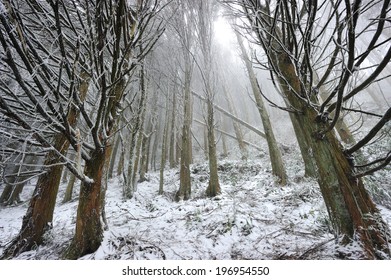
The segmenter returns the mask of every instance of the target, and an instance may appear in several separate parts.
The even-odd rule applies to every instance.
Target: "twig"
[[[323,246],[330,242],[335,240],[336,239],[335,237],[329,240],[324,241],[308,249],[302,254],[297,258],[301,260],[304,259],[305,259],[306,256],[311,253],[316,251]]]

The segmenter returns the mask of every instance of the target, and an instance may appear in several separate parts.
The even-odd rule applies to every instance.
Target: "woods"
[[[200,199],[210,201],[219,209],[229,193],[241,196],[244,174],[236,174],[229,162],[239,161],[246,171],[251,170],[251,161],[259,172],[251,174],[260,189],[269,187],[264,173],[271,173],[273,189],[282,190],[313,179],[313,195],[305,199],[320,199],[324,205],[337,258],[350,258],[349,248],[355,248],[354,257],[362,259],[390,259],[390,223],[382,214],[391,206],[390,140],[391,96],[387,89],[391,84],[389,62],[391,58],[390,35],[390,1],[339,0],[333,1],[206,0],[131,0],[14,1],[2,0],[0,4],[0,173],[0,211],[20,206],[32,185],[19,232],[2,245],[1,259],[11,259],[47,244],[47,235],[53,230],[56,207],[77,201],[72,236],[63,246],[59,258],[76,259],[97,252],[104,242],[104,236],[113,227],[112,214],[106,215],[107,197],[118,189],[117,198],[127,205],[139,205],[138,186],[151,185],[149,193],[155,197],[166,197],[174,207],[184,207]],[[237,226],[243,235],[256,226],[247,220],[246,227],[236,225],[237,220],[229,218],[221,235]],[[254,198],[254,209],[262,206],[263,198]],[[156,173],[159,179],[155,189],[152,183]],[[139,219],[133,216],[126,223],[132,224]],[[236,175],[227,181],[226,171]],[[206,173],[201,181],[197,176]]]

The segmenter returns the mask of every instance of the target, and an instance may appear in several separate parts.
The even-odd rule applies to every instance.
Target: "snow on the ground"
[[[106,210],[109,227],[104,233],[102,245],[95,253],[83,257],[83,259],[167,259],[171,260],[208,259],[333,259],[341,257],[339,249],[331,232],[326,211],[316,181],[303,178],[299,171],[301,167],[292,161],[288,166],[291,180],[287,186],[282,187],[275,183],[275,179],[271,174],[267,158],[248,161],[219,161],[219,172],[222,194],[215,198],[208,198],[204,195],[208,181],[208,164],[193,164],[192,169],[192,197],[189,201],[174,202],[175,193],[179,186],[179,171],[175,169],[165,171],[164,195],[157,195],[159,183],[158,173],[148,173],[149,180],[138,185],[137,191],[132,199],[125,201],[121,195],[122,183],[120,178],[115,178],[109,181],[106,203]],[[62,184],[54,216],[53,229],[45,235],[46,243],[32,251],[21,254],[17,259],[61,259],[61,253],[69,243],[74,233],[77,204],[77,199],[63,205],[61,201],[65,185]],[[0,208],[0,254],[9,241],[17,234],[28,205],[26,203],[17,206]],[[391,211],[385,207],[380,207],[384,218],[391,226]],[[354,247],[348,252],[344,252],[343,258],[359,258]],[[32,185],[25,188],[24,197],[26,200],[33,189]]]

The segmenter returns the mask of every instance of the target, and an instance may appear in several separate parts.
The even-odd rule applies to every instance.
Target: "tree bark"
[[[318,120],[316,111],[292,93],[291,88],[300,94],[301,90],[301,86],[293,65],[288,55],[280,53],[274,56],[274,62],[284,79],[282,83],[283,92],[293,107],[299,109],[300,113],[296,115],[308,142],[310,144],[317,167],[319,176],[318,182],[336,235],[343,244],[349,243],[352,240],[357,238],[360,242],[364,250],[366,258],[375,259],[379,258],[390,257],[390,253],[388,245],[389,232],[388,228],[382,219],[379,211],[369,196],[365,188],[362,179],[354,177],[354,170],[342,147],[333,131],[329,131],[324,136],[319,133],[325,130],[326,124]]]
[[[124,142],[122,137],[122,133],[120,131],[120,136],[119,136],[121,144],[121,150],[120,157],[118,163],[116,172],[117,176],[121,176],[123,174],[124,168],[125,149],[125,147]]]
[[[141,151],[141,155],[139,173],[139,178],[138,182],[142,182],[147,180],[146,175],[148,168],[149,160],[150,140],[152,136],[153,132],[153,123],[152,116],[150,116],[145,129],[145,133],[143,133]]]
[[[61,178],[62,170],[62,165],[57,164],[61,161],[56,152],[50,151],[45,162],[45,166],[50,166],[47,172],[39,177],[30,202],[29,207],[23,219],[21,230],[18,234],[12,241],[9,246],[5,249],[1,258],[5,259],[12,258],[24,252],[29,250],[38,245],[42,244],[43,240],[43,236],[46,231],[51,228],[51,223],[53,219],[53,214],[58,190]],[[68,148],[69,142],[61,135],[57,135],[56,143],[56,147],[61,147],[64,154]]]
[[[120,138],[118,134],[116,137],[116,138],[112,154],[111,156],[109,169],[108,174],[108,178],[113,178],[115,164],[117,159],[118,152],[120,144]]]
[[[105,160],[108,158],[108,149],[96,149],[91,156],[91,160],[85,163],[85,175],[94,180],[89,183],[85,182],[81,184],[79,202],[77,213],[76,230],[74,237],[70,245],[64,253],[63,257],[67,259],[76,259],[83,255],[95,252],[99,247],[101,243],[103,235],[103,231],[100,217],[101,213],[101,191],[104,169]]]
[[[23,219],[21,230],[17,236],[3,253],[6,258],[12,257],[29,250],[33,247],[42,244],[44,234],[51,226],[56,199],[62,174],[63,166],[58,163],[62,163],[62,159],[55,151],[49,151],[43,166],[48,166],[46,173],[39,177],[30,202],[29,207]],[[56,134],[54,141],[54,148],[64,156],[67,152],[70,144],[67,138],[61,134]],[[81,83],[79,89],[80,100],[84,102],[89,86],[90,78],[87,72],[80,73]],[[68,113],[67,121],[71,127],[76,124],[79,114],[77,108],[71,107]]]
[[[142,142],[144,138],[144,134],[145,128],[144,128],[146,109],[146,101],[147,97],[146,84],[145,70],[142,66],[141,73],[141,94],[143,97],[144,101],[142,105],[143,105],[141,109],[140,125],[137,138],[136,147],[136,154],[134,162],[133,171],[131,181],[133,191],[137,190],[137,176],[140,163],[140,157],[142,145]]]
[[[136,121],[133,127],[131,135],[131,139],[129,147],[130,151],[128,162],[129,161],[127,172],[126,180],[124,188],[124,198],[128,199],[132,198],[135,190],[135,181],[136,175],[133,173],[138,171],[135,169],[135,166],[138,166],[137,150],[141,147],[141,138],[140,141],[140,146],[138,139],[143,136],[137,137],[138,133],[142,134],[145,111],[146,97],[144,69],[143,66],[140,71],[141,83],[141,94],[138,106],[137,112]]]
[[[168,128],[168,109],[166,112],[166,120],[164,126],[162,140],[161,160],[160,164],[159,177],[160,178],[159,183],[159,189],[158,194],[161,195],[163,194],[164,190],[164,171],[166,163],[166,158],[167,142],[168,134],[167,136]]]
[[[317,177],[317,173],[316,164],[313,158],[312,154],[312,150],[306,138],[302,128],[296,114],[292,113],[289,113],[290,118],[295,134],[300,151],[304,164],[304,176],[306,177],[315,178]]]
[[[214,131],[214,118],[213,105],[211,100],[207,105],[207,125],[208,123],[207,130],[208,149],[209,167],[209,183],[206,192],[207,196],[212,197],[216,196],[221,194],[221,190],[219,182],[217,164],[216,145]]]
[[[175,145],[176,125],[176,92],[174,89],[173,93],[172,112],[171,116],[170,135],[169,155],[169,158],[170,168],[174,168],[177,164],[175,160]]]
[[[73,191],[74,185],[76,181],[76,177],[75,175],[71,173],[69,179],[65,192],[64,197],[62,201],[62,203],[66,203],[72,200]]]
[[[243,60],[245,64],[250,81],[253,93],[263,126],[267,142],[268,143],[269,155],[272,167],[272,173],[277,176],[280,184],[282,185],[286,185],[288,179],[287,176],[281,153],[277,144],[274,134],[270,119],[263,101],[262,93],[257,79],[250,60],[244,47],[243,42],[239,34],[236,32],[237,39],[240,47]]]
[[[179,189],[176,194],[175,199],[176,201],[185,200],[189,200],[191,193],[191,188],[190,167],[191,159],[190,152],[192,148],[190,140],[191,134],[191,103],[190,88],[191,76],[190,61],[187,66],[187,71],[185,71],[185,77],[184,100],[184,118],[182,130],[182,143],[181,148],[180,171],[180,185]]]
[[[237,141],[242,155],[242,159],[247,159],[248,157],[248,152],[246,146],[244,142],[242,130],[237,122],[233,122],[234,131],[236,136]],[[237,115],[237,113],[233,103],[232,98],[230,94],[225,86],[223,86],[223,92],[226,98],[228,105],[229,112],[234,115]]]

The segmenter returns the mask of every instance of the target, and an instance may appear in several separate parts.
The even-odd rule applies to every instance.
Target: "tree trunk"
[[[0,203],[4,205],[13,205],[21,203],[21,200],[20,195],[23,190],[24,186],[24,183],[20,184],[14,185],[6,185],[0,198]]]
[[[272,167],[272,173],[279,178],[279,183],[282,185],[286,185],[287,181],[287,176],[285,168],[280,151],[275,138],[270,119],[263,101],[262,93],[255,74],[253,69],[251,61],[250,61],[240,36],[237,32],[236,34],[237,38],[241,51],[242,57],[244,61],[250,81],[253,93],[255,100],[261,119],[263,125],[264,131],[268,145],[270,159]]]
[[[354,177],[354,170],[347,157],[344,153],[343,149],[333,131],[328,132],[324,135],[318,133],[325,130],[327,124],[318,120],[316,111],[292,93],[291,88],[301,94],[301,86],[293,65],[290,61],[288,55],[279,53],[275,58],[275,63],[284,79],[282,83],[283,92],[292,106],[300,110],[301,114],[297,114],[297,118],[301,126],[306,138],[312,149],[313,155],[318,169],[319,177],[318,182],[336,235],[343,245],[357,238],[361,244],[365,253],[365,258],[375,259],[389,257],[390,253],[387,240],[389,239],[389,232],[388,228],[382,219],[378,210],[366,191],[362,179]]]
[[[140,163],[140,156],[141,152],[142,142],[144,138],[144,133],[145,129],[144,128],[146,109],[146,101],[147,97],[145,72],[144,67],[142,67],[141,72],[141,94],[144,101],[142,104],[140,120],[140,124],[137,138],[136,147],[136,154],[134,162],[133,171],[131,181],[133,191],[137,190],[137,176]]]
[[[181,154],[181,134],[179,131],[176,136],[177,139],[176,144],[176,148],[175,146],[176,152],[176,162],[180,162]]]
[[[70,173],[68,169],[64,169],[66,170],[63,170],[62,178],[61,182],[64,183],[66,183],[68,181],[68,177],[69,173]]]
[[[135,148],[137,132],[139,128],[138,127],[140,121],[138,117],[136,123],[137,127],[133,127],[130,138],[130,143],[128,143],[128,146],[130,150],[129,153],[128,163],[127,172],[123,172],[126,173],[125,180],[125,184],[123,192],[124,198],[129,199],[133,197],[134,191],[134,187],[132,183],[133,174],[132,176],[134,161]]]
[[[234,130],[242,156],[242,159],[247,159],[248,157],[248,152],[245,144],[243,138],[243,134],[241,129],[238,123],[234,121],[233,124]],[[229,112],[234,115],[238,115],[237,114],[236,110],[232,101],[232,97],[224,85],[223,87],[223,92],[227,101],[228,105]]]
[[[227,158],[228,156],[229,155],[226,141],[228,140],[226,140],[226,136],[225,134],[221,134],[222,145],[223,151],[221,155],[223,158]]]
[[[136,153],[134,162],[133,166],[132,179],[132,185],[133,191],[136,191],[137,189],[137,178],[140,162],[140,158],[142,145],[142,141],[144,137],[144,131],[143,127],[141,127],[137,138],[136,149]],[[142,120],[142,124],[143,122],[145,120]]]
[[[14,186],[12,193],[7,202],[8,205],[12,205],[21,203],[21,200],[20,195],[22,192],[25,184],[23,183],[19,184],[16,184],[18,185]]]
[[[60,183],[62,171],[62,165],[57,164],[62,161],[55,152],[50,151],[45,162],[45,166],[50,166],[47,172],[39,177],[28,209],[23,219],[21,230],[18,235],[14,238],[9,246],[4,250],[2,258],[11,258],[31,249],[36,246],[42,244],[44,234],[51,226],[58,188]],[[56,143],[65,143],[63,147],[67,149],[67,142],[63,136],[58,135]]]
[[[62,159],[55,151],[49,151],[44,162],[44,166],[48,166],[46,172],[39,177],[35,188],[27,212],[23,218],[22,226],[18,235],[3,253],[3,257],[9,258],[18,255],[23,252],[27,251],[36,246],[42,244],[43,240],[43,235],[51,226],[56,199],[62,174],[63,166],[58,163],[62,163]],[[54,148],[64,156],[67,152],[70,144],[66,137],[61,134],[56,134],[54,141]],[[90,78],[87,72],[80,73],[81,83],[79,89],[80,100],[84,102],[89,86]],[[79,113],[77,108],[71,107],[68,113],[67,120],[70,126],[75,126]]]
[[[145,83],[145,78],[144,67],[140,70],[141,86],[141,93],[140,100],[138,106],[137,112],[136,121],[132,130],[131,137],[131,141],[129,146],[130,150],[129,158],[128,160],[129,162],[127,170],[127,175],[125,179],[124,194],[124,198],[128,199],[132,198],[135,190],[135,181],[136,175],[133,173],[138,171],[134,167],[139,165],[138,164],[137,152],[142,143],[140,138],[140,146],[138,144],[138,138],[142,137],[142,135],[136,138],[139,132],[142,134],[143,128],[142,128],[144,120],[143,120],[145,113],[146,96]]]
[[[190,169],[191,157],[190,153],[192,148],[190,140],[191,134],[191,103],[190,94],[191,70],[188,69],[185,73],[185,83],[184,106],[184,118],[182,130],[182,143],[181,148],[180,171],[180,185],[179,189],[176,194],[175,201],[185,200],[189,200],[191,193],[191,186]]]
[[[152,146],[151,157],[151,169],[155,171],[157,170],[156,164],[157,158],[157,154],[159,139],[159,133],[155,133],[153,142]],[[161,123],[157,122],[156,129],[156,131],[160,131],[160,124]]]
[[[149,151],[150,142],[151,134],[147,135],[144,134],[143,137],[142,141],[141,156],[140,165],[139,178],[139,182],[143,182],[147,180],[146,175],[147,171],[148,171]]]
[[[207,196],[212,197],[219,195],[221,192],[218,175],[217,164],[216,145],[214,131],[214,116],[213,105],[211,101],[207,104],[207,111],[208,115],[207,118],[208,124],[207,129],[208,151],[209,163],[209,167],[210,177],[208,187],[206,191]]]
[[[119,161],[118,163],[116,172],[117,176],[121,176],[123,174],[124,168],[125,151],[125,147],[124,142],[122,137],[122,133],[120,131],[120,136],[119,136],[121,144],[121,151]]]
[[[207,160],[208,160],[209,156],[208,155],[208,140],[207,125],[208,125],[207,123],[203,131],[203,139],[204,151],[203,149],[204,153],[204,159]]]
[[[76,181],[76,176],[74,174],[70,174],[69,180],[65,191],[64,197],[62,203],[66,203],[72,200],[73,191],[74,185]]]
[[[23,219],[21,230],[18,235],[14,238],[9,246],[4,250],[2,258],[11,258],[31,249],[36,246],[42,244],[44,234],[51,226],[55,204],[62,173],[63,166],[58,164],[62,161],[61,160],[56,152],[50,151],[47,156],[45,161],[44,166],[49,166],[47,172],[39,177],[30,202],[29,207]],[[63,135],[58,134],[55,138],[55,145],[62,154],[65,154],[69,146],[69,143]]]
[[[158,194],[161,195],[163,194],[164,190],[164,172],[166,160],[167,140],[168,134],[167,136],[168,126],[168,109],[166,112],[166,119],[163,132],[162,146],[161,155],[160,170],[159,174],[160,176],[159,185],[159,189]]]
[[[91,156],[91,160],[85,163],[85,175],[94,180],[90,183],[84,182],[81,184],[79,202],[77,213],[76,230],[74,237],[70,245],[64,253],[63,257],[67,259],[76,259],[86,254],[95,252],[100,246],[102,239],[103,231],[100,217],[101,213],[101,191],[105,161],[107,158],[108,150],[104,149],[96,149]]]
[[[114,146],[110,161],[110,164],[108,174],[108,178],[113,178],[114,170],[114,168],[116,161],[118,153],[118,151],[120,144],[120,137],[117,135]]]
[[[11,185],[5,185],[4,189],[3,190],[2,194],[0,198],[0,203],[3,204],[7,204],[7,202],[9,199],[11,195],[13,190],[13,186]]]
[[[304,164],[304,175],[305,177],[316,178],[317,174],[316,165],[312,156],[312,151],[310,146],[306,138],[302,128],[300,125],[299,121],[296,114],[290,113],[289,114],[293,128],[295,132],[295,134],[300,151]]]
[[[171,117],[170,136],[169,154],[169,158],[170,168],[174,168],[177,164],[175,160],[175,144],[176,124],[176,92],[174,89],[173,93],[172,112]]]

